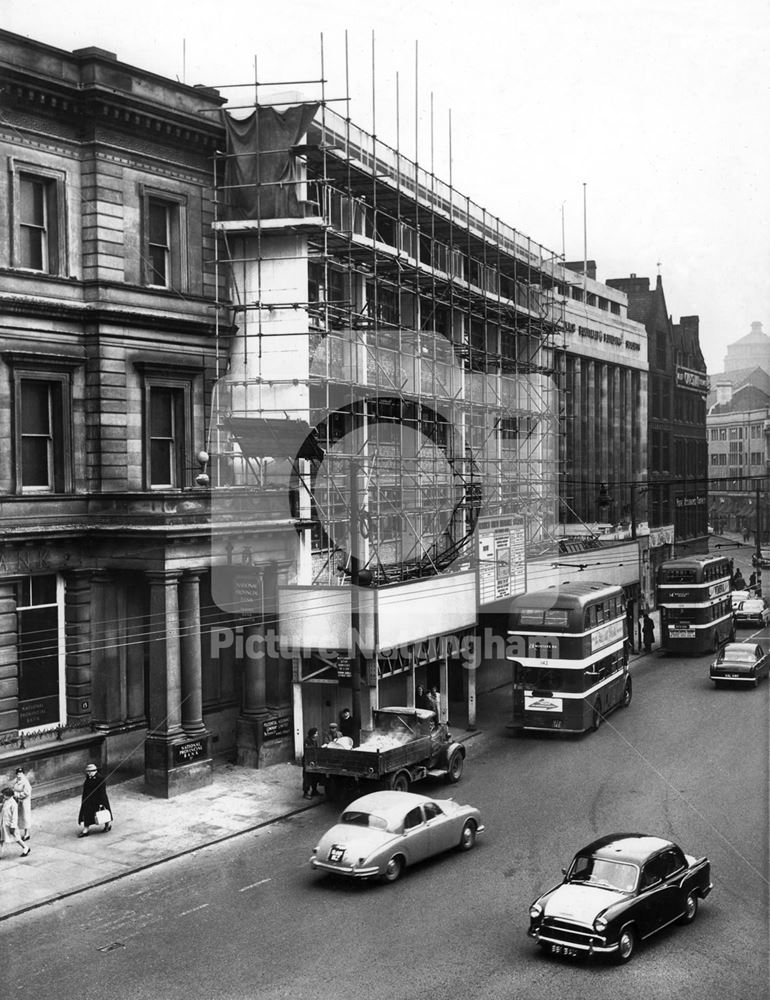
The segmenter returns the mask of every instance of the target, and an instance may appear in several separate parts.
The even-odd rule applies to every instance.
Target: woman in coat
[[[108,809],[111,815],[111,808],[106,789],[105,779],[98,773],[96,765],[89,763],[86,768],[86,775],[82,791],[81,806],[78,818],[80,826],[78,837],[86,837],[89,833],[89,827],[96,824],[96,812],[103,808]],[[111,820],[104,824],[104,832],[108,832],[111,827]]]
[[[30,837],[31,823],[31,786],[22,767],[16,767],[15,778],[12,788],[18,807],[18,827],[23,841],[28,841]]]
[[[30,847],[22,842],[18,826],[18,807],[12,788],[8,786],[2,789],[2,807],[0,811],[0,858],[2,855],[6,841],[14,841],[21,847],[21,856],[26,857],[30,852]]]

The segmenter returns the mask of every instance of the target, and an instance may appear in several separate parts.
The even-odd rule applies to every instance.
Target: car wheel
[[[697,916],[699,900],[697,896],[694,892],[690,892],[687,896],[685,906],[685,910],[680,919],[681,924],[688,924],[693,922]]]
[[[392,778],[390,786],[392,790],[402,792],[408,791],[409,787],[409,776],[404,771],[396,773]]]
[[[476,839],[476,824],[472,821],[467,821],[464,825],[462,831],[459,846],[462,851],[469,851],[474,847]]]
[[[617,959],[619,963],[624,964],[630,961],[636,949],[637,937],[635,929],[630,926],[622,928],[619,938],[618,943]]]
[[[450,759],[447,776],[450,783],[455,783],[459,781],[462,775],[464,767],[464,758],[461,750],[456,750],[452,755]]]
[[[381,879],[387,883],[391,883],[397,881],[402,875],[405,865],[404,859],[402,855],[394,855],[388,861]]]
[[[627,681],[625,686],[621,703],[622,707],[625,708],[629,706],[631,702],[632,698],[632,683],[630,677]]]

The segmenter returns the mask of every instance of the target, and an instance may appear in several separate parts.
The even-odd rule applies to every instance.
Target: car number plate
[[[563,955],[569,957],[576,957],[578,953],[577,949],[562,945],[554,944],[552,947],[552,953],[559,955]]]
[[[740,675],[739,675],[735,673],[725,673],[723,676],[728,679],[738,679]]]
[[[339,863],[343,860],[345,853],[345,848],[335,845],[330,848],[328,860],[333,863]]]

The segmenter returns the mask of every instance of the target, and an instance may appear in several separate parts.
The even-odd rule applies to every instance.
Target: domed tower
[[[751,331],[746,335],[728,346],[724,362],[724,371],[727,373],[759,367],[770,374],[770,337],[762,331],[762,322],[754,321],[751,325]]]

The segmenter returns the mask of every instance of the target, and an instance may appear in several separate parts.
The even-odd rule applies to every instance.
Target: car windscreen
[[[383,830],[387,830],[388,826],[387,822],[384,818],[377,815],[359,811],[351,810],[343,813],[341,817],[341,823],[349,825],[354,825],[368,827]]]
[[[619,862],[596,858],[592,856],[577,856],[573,862],[568,875],[568,882],[583,883],[594,886],[616,890],[622,892],[632,892],[636,884],[638,870],[635,865]]]

